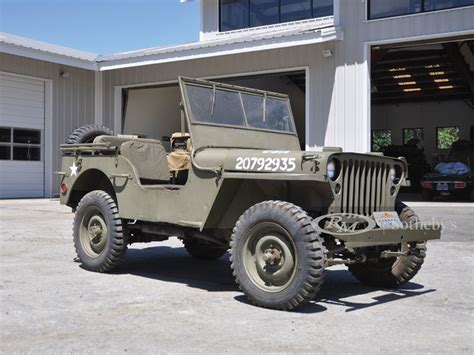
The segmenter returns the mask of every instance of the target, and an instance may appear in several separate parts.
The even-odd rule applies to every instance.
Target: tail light
[[[455,182],[454,185],[455,189],[464,189],[466,187],[466,183],[464,182]]]
[[[62,194],[66,194],[68,190],[67,184],[66,183],[62,183],[60,187],[61,192]]]
[[[431,189],[433,187],[433,183],[429,181],[422,181],[421,184],[423,188],[427,189]]]

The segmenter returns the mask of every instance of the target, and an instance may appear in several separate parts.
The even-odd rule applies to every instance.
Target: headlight
[[[400,165],[397,164],[389,170],[389,175],[390,179],[394,184],[398,184],[401,180],[403,172],[403,171]]]
[[[391,168],[389,172],[389,176],[391,181],[395,183],[396,177],[396,172],[395,168]]]
[[[339,162],[336,160],[334,159],[330,161],[327,166],[327,176],[333,181],[337,179],[339,174],[340,166]]]

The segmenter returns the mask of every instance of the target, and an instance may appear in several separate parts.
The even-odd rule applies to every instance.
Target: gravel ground
[[[342,267],[329,268],[324,286],[314,302],[295,312],[285,312],[262,309],[250,305],[234,285],[227,256],[211,262],[197,261],[188,256],[178,240],[132,246],[123,265],[113,274],[101,274],[84,271],[76,261],[71,234],[72,213],[55,200],[0,200],[0,240],[1,352],[52,352],[56,353],[87,352],[214,352],[365,352],[456,352],[473,353],[474,337],[473,324],[474,306],[473,257],[474,203],[412,203],[424,221],[432,217],[446,224],[443,240],[430,243],[427,257],[421,272],[400,290],[379,290],[361,285]]]

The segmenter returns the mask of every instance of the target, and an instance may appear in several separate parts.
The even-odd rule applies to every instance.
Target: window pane
[[[7,143],[11,142],[11,129],[9,128],[0,128],[0,142],[7,142]]]
[[[256,127],[264,128],[263,111],[263,96],[259,95],[255,95],[242,93],[242,98],[247,119],[249,126]]]
[[[372,151],[379,152],[383,150],[387,146],[391,145],[391,130],[373,130],[372,133]]]
[[[221,31],[226,31],[244,28],[248,28],[249,13],[248,4],[248,0],[220,0],[220,27]]]
[[[416,144],[421,143],[423,146],[423,129],[421,128],[406,128],[408,129],[403,129],[403,142],[405,145],[408,144],[413,144],[418,145]]]
[[[281,0],[281,22],[285,22],[301,20],[311,18],[312,14],[311,9],[311,0]]]
[[[11,149],[10,146],[0,146],[0,160],[10,160],[10,154]]]
[[[437,148],[440,149],[450,149],[453,143],[457,141],[459,138],[459,127],[440,127],[442,128],[437,128]]]
[[[36,144],[40,144],[41,142],[41,135],[39,130],[14,129],[13,132],[13,139],[14,143]]]
[[[186,87],[192,118],[194,122],[202,122],[233,125],[244,125],[244,117],[242,107],[240,100],[239,93],[235,92],[217,89],[215,91],[215,97],[213,98],[214,92],[212,87],[204,87],[186,84]]]
[[[225,124],[232,125],[245,126],[244,117],[239,93],[231,91],[217,89],[215,92],[215,100],[214,109],[212,113],[212,122]]]
[[[399,0],[395,1],[391,0],[370,0],[370,19],[402,15],[421,12],[421,0]]]
[[[265,118],[264,127],[260,127],[272,130],[290,132],[294,132],[294,128],[292,126],[291,118],[287,100],[275,98],[267,97],[266,101],[265,114]]]
[[[13,160],[21,160],[36,161],[40,161],[40,148],[38,147],[18,147],[14,146],[13,149]]]
[[[474,0],[425,0],[424,6],[424,10],[426,11],[430,11],[451,8],[465,6],[474,5]]]
[[[250,27],[260,26],[278,23],[279,21],[279,0],[250,0]]]
[[[332,16],[334,12],[333,7],[333,1],[335,0],[313,0],[313,17],[315,18],[319,17]]]

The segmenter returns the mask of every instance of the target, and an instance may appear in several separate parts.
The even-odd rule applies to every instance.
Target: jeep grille
[[[337,179],[341,186],[339,204],[339,212],[355,213],[369,216],[375,211],[393,209],[394,201],[394,196],[391,196],[390,190],[392,185],[389,179],[389,175],[390,165],[384,162],[367,160],[350,159],[341,161],[341,172],[339,178]]]

